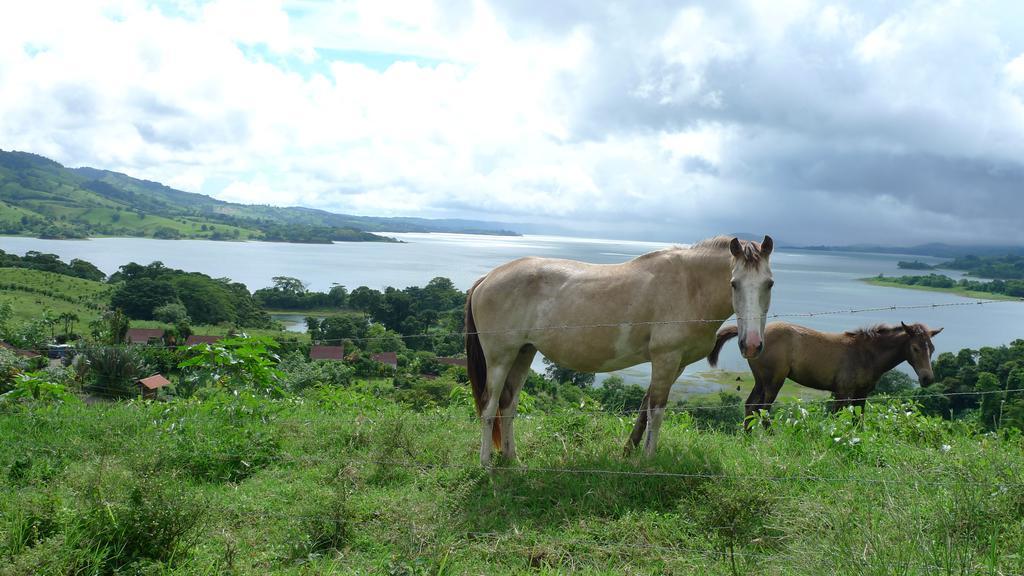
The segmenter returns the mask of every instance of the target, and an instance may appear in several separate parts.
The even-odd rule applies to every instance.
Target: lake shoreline
[[[1021,302],[1022,299],[1012,296],[1002,294],[968,290],[956,287],[950,288],[945,288],[904,284],[892,280],[875,278],[860,278],[861,282],[874,286],[908,289],[920,291],[944,293],[971,299],[986,300],[1011,301]]]

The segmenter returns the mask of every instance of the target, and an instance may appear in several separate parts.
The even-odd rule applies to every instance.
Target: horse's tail
[[[738,336],[738,325],[729,325],[719,330],[716,335],[716,341],[713,349],[707,358],[710,365],[712,368],[717,367],[719,355],[725,343],[729,340]]]
[[[486,396],[487,380],[487,365],[472,311],[472,297],[476,288],[484,278],[480,278],[467,292],[464,327],[466,334],[465,342],[467,358],[467,370],[474,398],[477,413],[479,416],[488,400]],[[500,447],[501,440],[500,409],[496,414],[492,429],[492,441],[495,447]]]

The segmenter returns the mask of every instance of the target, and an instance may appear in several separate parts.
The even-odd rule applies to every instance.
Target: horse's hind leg
[[[785,382],[785,376],[775,379],[766,386],[761,400],[763,409],[769,411],[772,407],[781,389]],[[766,417],[761,421],[765,428],[769,428],[771,425],[771,421],[770,417]]]
[[[506,379],[514,359],[513,355],[500,355],[494,354],[495,358],[488,358],[486,392],[486,401],[480,412],[481,424],[481,434],[480,457],[481,465],[485,467],[490,466],[492,451],[492,436],[500,399],[505,389]]]
[[[755,384],[745,403],[744,424],[744,429],[748,431],[751,429],[753,419],[752,417],[760,408],[764,401],[764,392],[765,388],[763,380],[755,378]]]
[[[650,396],[649,388],[644,397],[637,413],[637,417],[632,431],[624,448],[624,454],[629,455],[639,444],[647,427],[649,402]]]
[[[513,428],[514,420],[516,415],[520,392],[529,374],[530,368],[537,351],[532,345],[526,345],[518,354],[508,374],[505,387],[501,395],[499,402],[502,437],[502,454],[510,460],[516,460],[516,449]]]

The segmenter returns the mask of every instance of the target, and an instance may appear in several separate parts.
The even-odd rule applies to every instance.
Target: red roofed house
[[[317,360],[342,361],[344,357],[344,346],[313,345],[310,350],[310,359]]]
[[[127,331],[126,338],[129,344],[148,344],[154,341],[161,342],[164,336],[164,330],[157,328],[131,328]]]
[[[436,361],[441,364],[456,366],[467,367],[467,358],[443,357],[437,357]]]
[[[0,347],[1,347],[10,351],[16,355],[26,358],[31,358],[40,356],[40,354],[30,350],[19,349],[5,342],[0,342]]]
[[[213,344],[222,338],[218,336],[200,335],[190,335],[187,339],[185,345],[188,346],[192,346],[200,344]]]
[[[147,378],[141,379],[137,381],[140,387],[141,394],[144,399],[155,399],[157,396],[157,391],[162,388],[170,384],[170,383],[165,377],[160,374],[156,374]]]
[[[397,368],[398,364],[397,355],[395,352],[384,352],[382,353],[376,353],[372,355],[372,359],[377,362]]]

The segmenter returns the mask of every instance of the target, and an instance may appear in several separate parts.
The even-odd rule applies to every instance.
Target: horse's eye
[[[768,280],[767,285],[767,286],[769,289],[773,287],[775,283],[774,284],[774,280]]]
[[[739,286],[738,285],[737,281],[733,280],[731,283],[732,288],[735,289]]]

